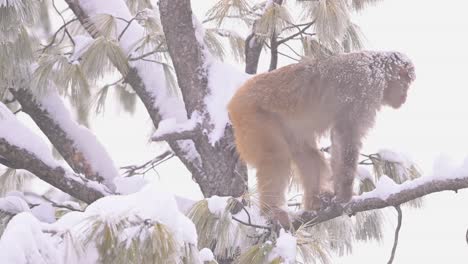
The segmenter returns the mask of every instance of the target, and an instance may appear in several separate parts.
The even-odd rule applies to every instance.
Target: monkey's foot
[[[352,188],[345,187],[347,188],[341,188],[337,190],[334,200],[335,203],[342,203],[340,204],[346,203],[350,201],[353,195],[353,193]]]
[[[334,197],[335,197],[333,193],[329,192],[324,192],[319,195],[320,205],[320,211],[325,209],[326,208],[330,207],[333,203]]]
[[[271,208],[270,217],[271,220],[273,224],[278,224],[286,230],[289,230],[291,226],[291,220],[287,211],[277,207],[273,207],[275,208]]]

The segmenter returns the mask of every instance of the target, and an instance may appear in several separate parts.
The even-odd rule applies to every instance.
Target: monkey
[[[234,94],[227,107],[233,129],[236,148],[241,159],[256,169],[257,184],[262,212],[275,209],[281,210],[285,203],[285,192],[289,183],[292,166],[297,172],[304,192],[302,204],[305,210],[319,210],[321,206],[320,194],[330,192],[337,203],[345,203],[351,200],[353,193],[353,183],[357,169],[359,153],[362,145],[362,140],[369,129],[373,127],[377,112],[385,105],[398,110],[406,101],[409,86],[415,79],[415,71],[413,63],[401,52],[386,52],[364,51],[337,55],[319,59],[307,59],[269,72],[256,75],[245,82]],[[318,147],[318,140],[327,134],[331,139],[331,155],[329,163]]]

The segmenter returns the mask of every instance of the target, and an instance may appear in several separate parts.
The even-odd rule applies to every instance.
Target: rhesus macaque
[[[307,60],[280,68],[271,72],[260,74],[250,79],[240,87],[228,105],[229,114],[233,126],[237,150],[243,160],[257,169],[257,184],[263,211],[271,209],[279,209],[285,204],[285,192],[290,179],[290,173],[293,163],[299,175],[304,192],[303,205],[306,210],[319,210],[321,205],[319,195],[326,191],[334,192],[336,202],[344,203],[351,199],[361,142],[366,133],[373,125],[377,111],[384,105],[397,109],[406,101],[407,93],[410,84],[415,78],[414,66],[403,54],[396,52],[359,52],[334,56],[319,60]],[[332,145],[331,150],[331,176],[327,162],[317,146],[317,139],[330,133]],[[332,183],[335,190],[327,190],[327,184]]]

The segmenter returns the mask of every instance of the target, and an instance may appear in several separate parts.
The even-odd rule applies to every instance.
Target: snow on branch
[[[20,103],[24,112],[29,115],[44,133],[69,165],[75,172],[83,174],[86,178],[104,183],[111,190],[115,189],[113,179],[119,175],[117,168],[109,154],[91,131],[85,127],[80,125],[72,119],[71,115],[60,97],[56,92],[52,91],[38,99],[28,90],[24,89],[12,90],[11,91]]]
[[[67,170],[63,167],[53,158],[50,150],[46,144],[35,134],[20,122],[16,118],[9,110],[6,106],[0,103],[0,139],[0,155],[7,163],[11,167],[17,169],[24,169],[29,171],[55,187],[83,201],[89,203],[108,194],[106,187],[96,182],[88,180],[77,175]]]
[[[178,118],[186,119],[186,114],[184,105],[180,101],[166,95],[166,80],[163,67],[159,64],[140,60],[131,62],[127,73],[122,72],[125,82],[129,83],[140,99],[148,112],[156,129],[157,129],[161,120],[174,117]],[[121,48],[131,56],[132,47],[144,37],[144,29],[137,23],[129,23],[133,18],[128,8],[123,0],[113,1],[111,6],[107,2],[76,0],[64,0],[68,5],[82,25],[93,38],[97,38],[101,35],[92,21],[93,16],[100,14],[109,14],[118,18],[116,31]],[[193,173],[204,174],[198,161],[190,157],[199,156],[193,144],[180,144],[174,141],[168,141],[169,145],[183,163]]]
[[[382,185],[371,192],[365,193],[360,196],[356,196],[349,202],[342,205],[338,204],[334,204],[322,211],[317,212],[304,212],[300,214],[298,218],[294,221],[293,225],[296,229],[304,223],[312,224],[316,224],[327,221],[345,214],[351,216],[361,212],[384,208],[391,206],[395,207],[407,202],[424,196],[433,193],[444,191],[457,191],[461,189],[468,188],[468,174],[465,170],[464,176],[456,174],[463,174],[455,171],[453,177],[422,177],[412,181],[407,181],[400,185],[394,184],[391,192],[384,192],[386,188]]]
[[[0,136],[0,155],[6,158],[15,169],[22,169],[27,170],[46,182],[72,196],[87,203],[91,203],[96,200],[109,194],[105,186],[93,181],[88,180],[67,170],[61,166],[52,166],[28,150],[14,145],[9,142]]]

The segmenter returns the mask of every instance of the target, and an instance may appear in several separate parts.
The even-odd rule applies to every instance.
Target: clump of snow
[[[210,65],[208,75],[208,85],[211,93],[205,97],[205,103],[211,118],[213,129],[209,135],[210,143],[214,145],[219,139],[223,137],[226,126],[229,122],[229,119],[227,109],[227,105],[237,89],[251,76],[243,72],[236,69],[231,65],[217,61],[215,61]]]
[[[77,242],[84,238],[89,221],[100,220],[110,223],[126,218],[134,224],[142,223],[139,227],[131,226],[118,231],[118,241],[130,241],[134,239],[141,239],[141,237],[134,237],[140,234],[134,231],[141,227],[152,228],[146,225],[147,221],[160,223],[166,226],[175,240],[182,249],[184,242],[197,246],[197,235],[195,227],[192,221],[179,211],[177,204],[173,195],[162,190],[153,184],[149,184],[140,191],[131,195],[109,196],[100,199],[89,205],[84,212],[69,212],[52,224],[41,223],[29,213],[20,213],[11,220],[0,241],[0,258],[2,263],[95,263],[99,256],[94,242],[89,243],[85,248],[75,248]],[[41,214],[46,210],[41,208]],[[11,196],[18,199],[22,198]]]
[[[6,197],[2,198],[0,198],[0,210],[9,213],[13,214],[17,214],[23,212],[29,212],[30,210],[29,206],[23,198],[15,195],[7,195]]]
[[[162,120],[159,124],[158,128],[155,132],[152,137],[154,138],[158,138],[168,134],[175,133],[181,133],[181,132],[193,130],[200,121],[200,116],[198,112],[194,112],[191,118],[182,123],[177,123],[177,119],[175,118],[170,118]]]
[[[380,198],[381,199],[385,199],[389,197],[391,195],[395,193],[400,191],[402,189],[400,185],[394,182],[392,179],[385,175],[384,175],[379,178],[379,179],[376,184],[376,188],[373,190],[369,192],[364,193],[360,196],[359,197],[360,199],[364,199],[372,197]]]
[[[195,205],[197,201],[193,200],[180,196],[175,196],[176,202],[180,211],[186,215],[188,214],[191,209]]]
[[[367,179],[372,180],[373,180],[373,177],[371,173],[367,168],[366,166],[359,165],[357,168],[357,175],[358,179],[362,181]]]
[[[49,203],[42,203],[33,207],[31,210],[32,213],[36,218],[42,222],[48,223],[52,223],[56,221],[55,214],[55,208]]]
[[[144,176],[140,175],[135,175],[131,177],[119,177],[115,178],[114,183],[116,186],[116,192],[120,194],[129,194],[137,192],[143,188],[149,182]]]
[[[379,155],[381,159],[387,161],[401,164],[405,167],[410,167],[413,163],[413,161],[411,160],[406,156],[401,153],[399,153],[389,149],[382,149],[378,151],[378,155]]]
[[[458,166],[455,160],[446,155],[440,155],[439,157],[435,159],[433,166],[432,174],[428,177],[434,178],[439,177],[442,175],[452,175],[456,174],[457,168]]]
[[[56,167],[60,165],[54,158],[51,153],[50,149],[47,145],[38,135],[33,132],[18,120],[13,114],[4,104],[0,102],[0,138],[3,138],[11,144],[28,151],[33,154],[39,159],[51,167]]]
[[[60,252],[56,250],[56,247],[48,236],[42,232],[42,227],[40,222],[29,212],[24,212],[17,215],[11,219],[0,240],[0,258],[3,263],[63,263],[59,256]]]
[[[207,199],[208,205],[208,209],[209,209],[211,213],[219,216],[223,214],[228,204],[229,199],[233,198],[229,196],[224,197],[220,197],[220,196],[215,195]]]
[[[213,254],[211,250],[207,248],[204,248],[199,251],[200,261],[205,262],[214,261],[215,259]]]
[[[296,246],[297,240],[294,236],[289,233],[285,232],[283,228],[282,230],[281,228],[279,237],[277,238],[275,246],[269,256],[269,261],[271,261],[279,257],[283,260],[283,263],[290,264],[296,263]]]
[[[189,243],[196,244],[197,238],[195,227],[189,219],[179,211],[176,201],[173,195],[157,187],[154,183],[150,183],[139,192],[127,195],[113,196],[108,196],[100,199],[88,206],[85,212],[88,215],[99,215],[103,217],[119,215],[133,215],[137,216],[141,219],[149,219],[157,221],[167,226],[179,241],[184,241]]]
[[[75,143],[75,147],[83,154],[92,167],[104,180],[104,184],[113,191],[115,190],[113,179],[119,175],[116,165],[104,147],[90,130],[74,121],[59,95],[54,90],[39,99],[42,106],[50,115],[53,120],[60,126]]]
[[[360,196],[354,197],[354,200],[358,200],[370,198],[374,198],[387,199],[391,195],[408,189],[415,188],[421,185],[434,181],[441,181],[451,179],[468,178],[468,158],[459,164],[447,156],[444,155],[439,157],[434,163],[433,172],[422,176],[413,180],[406,181],[401,184],[397,184],[391,179],[385,175],[380,178],[376,185],[375,189],[369,192],[364,193]]]
[[[201,162],[202,160],[200,155],[196,149],[195,146],[194,142],[191,140],[181,140],[177,141],[177,143],[181,148],[184,152],[185,157],[193,162],[198,163],[201,167]]]

